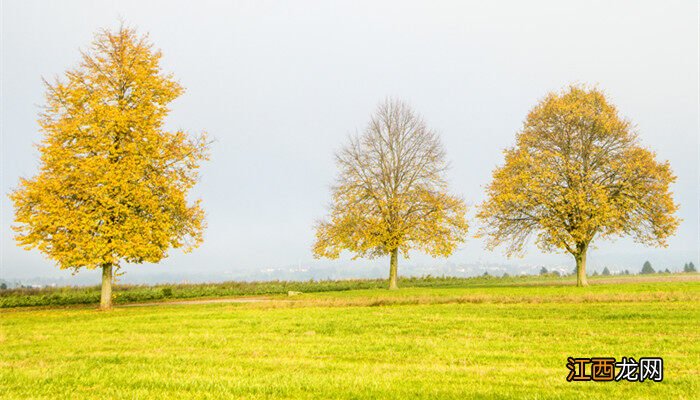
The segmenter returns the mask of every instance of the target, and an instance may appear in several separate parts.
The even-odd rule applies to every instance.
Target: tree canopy
[[[641,145],[630,121],[623,118],[600,90],[583,86],[571,86],[564,91],[550,93],[530,111],[522,129],[517,135],[515,146],[505,151],[505,164],[493,171],[493,179],[487,188],[487,198],[481,205],[478,215],[483,224],[481,233],[487,237],[489,249],[504,244],[509,255],[521,254],[531,237],[543,251],[563,250],[572,254],[576,260],[579,285],[586,285],[585,259],[590,243],[596,238],[630,235],[638,242],[649,245],[665,246],[667,238],[674,233],[679,223],[674,214],[677,209],[669,187],[675,180],[668,162],[656,162],[655,154]]]
[[[374,257],[391,255],[390,287],[396,287],[396,264],[399,251],[407,258],[410,250],[416,249],[434,256],[448,256],[464,240],[468,228],[465,216],[466,207],[463,201],[447,192],[448,186],[444,176],[447,168],[444,151],[438,136],[405,102],[390,99],[380,104],[363,133],[350,138],[349,143],[335,155],[339,173],[336,183],[332,189],[332,203],[329,218],[318,223],[314,251],[315,256],[337,258],[344,249],[354,253],[356,257]]]
[[[77,67],[66,72],[65,79],[46,84],[46,105],[38,120],[44,138],[38,147],[41,155],[39,173],[31,179],[21,179],[19,186],[11,195],[15,210],[16,242],[28,249],[37,248],[63,268],[103,268],[111,282],[113,266],[118,268],[123,261],[131,263],[156,262],[167,256],[168,248],[195,248],[202,240],[204,214],[199,201],[188,202],[187,192],[197,182],[199,162],[208,158],[206,136],[191,137],[184,131],[167,131],[162,127],[169,112],[168,104],[182,94],[183,88],[168,74],[163,73],[160,66],[161,52],[153,49],[146,36],[138,36],[134,30],[122,27],[114,32],[103,30],[97,34],[89,52],[82,53],[82,60]]]
[[[655,271],[649,261],[645,261],[641,270],[642,275],[643,274],[646,274],[655,273]]]

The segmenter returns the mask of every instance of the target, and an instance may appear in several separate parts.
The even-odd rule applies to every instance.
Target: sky
[[[207,274],[216,276],[298,265],[359,271],[377,265],[388,267],[388,260],[352,260],[348,253],[338,260],[315,260],[311,252],[315,221],[327,214],[335,171],[333,155],[352,134],[363,129],[378,103],[388,96],[404,99],[440,134],[451,165],[448,176],[452,192],[463,197],[470,209],[471,234],[479,227],[473,216],[495,167],[503,162],[502,150],[511,145],[529,110],[549,92],[576,83],[599,85],[623,115],[634,122],[643,145],[655,151],[658,160],[669,160],[678,180],[672,187],[682,223],[666,249],[647,248],[627,238],[598,242],[589,254],[589,268],[614,267],[638,269],[647,258],[655,266],[679,268],[687,261],[698,263],[699,26],[697,1],[382,1],[94,1],[61,1],[1,0],[0,208],[0,278],[71,277],[35,250],[29,252],[16,246],[12,238],[13,211],[7,195],[22,178],[37,173],[39,132],[36,121],[43,99],[42,77],[52,79],[75,65],[99,28],[118,28],[120,19],[149,37],[164,54],[162,64],[187,90],[173,105],[166,127],[195,133],[206,131],[216,140],[192,198],[201,198],[209,221],[203,245],[188,255],[176,250],[158,265],[129,265],[123,269],[134,279],[156,273]],[[502,250],[486,251],[483,241],[470,237],[450,258],[438,260],[416,252],[398,265],[429,265],[483,263],[523,265],[575,265],[569,254],[544,254],[532,244],[523,258],[507,259]]]

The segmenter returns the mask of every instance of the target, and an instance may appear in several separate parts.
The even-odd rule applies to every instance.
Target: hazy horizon
[[[238,1],[226,4],[204,1],[191,6],[187,2],[87,1],[1,1],[0,206],[0,279],[70,278],[70,271],[62,271],[36,250],[24,251],[12,239],[12,206],[7,195],[20,178],[36,175],[39,155],[34,145],[42,139],[36,121],[44,93],[41,77],[51,79],[77,64],[98,29],[118,27],[120,18],[145,35],[163,52],[162,64],[187,90],[174,104],[166,126],[196,132],[207,131],[216,141],[192,198],[202,198],[208,224],[203,245],[189,254],[175,251],[158,265],[127,265],[123,270],[134,280],[160,274],[222,276],[243,276],[264,270],[304,265],[314,270],[343,271],[360,276],[388,269],[388,259],[353,261],[347,252],[338,260],[313,260],[314,221],[325,216],[336,171],[332,153],[345,144],[348,135],[363,129],[377,104],[388,95],[406,100],[440,134],[452,167],[448,174],[452,192],[463,197],[469,206],[470,235],[476,233],[475,206],[484,199],[483,187],[490,181],[491,171],[503,161],[502,149],[511,146],[529,110],[549,92],[577,82],[599,86],[623,115],[635,123],[642,145],[656,152],[658,160],[668,160],[678,179],[672,187],[682,223],[667,248],[648,248],[627,238],[596,242],[588,257],[591,272],[607,266],[638,272],[645,259],[662,268],[681,268],[685,262],[700,260],[698,141],[700,125],[698,6],[696,2],[554,2],[415,2],[381,1],[299,3]],[[449,259],[437,259],[418,253],[399,261],[399,274],[425,265],[439,271],[447,265],[567,266],[573,270],[573,258],[567,254],[545,254],[532,244],[522,259],[507,259],[502,250],[486,251],[482,240],[470,237]]]

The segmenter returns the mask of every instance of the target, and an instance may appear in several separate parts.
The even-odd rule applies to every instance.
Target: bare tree
[[[444,174],[447,168],[444,150],[437,134],[404,102],[391,98],[380,104],[363,134],[352,137],[347,145],[335,155],[339,174],[333,190],[333,202],[329,220],[317,224],[317,241],[313,250],[317,257],[337,258],[342,250],[354,252],[356,257],[374,257],[390,255],[390,289],[397,288],[398,255],[400,250],[407,258],[409,250],[417,249],[436,256],[449,256],[459,243],[463,242],[468,227],[465,218],[466,207],[461,199],[448,195]]]

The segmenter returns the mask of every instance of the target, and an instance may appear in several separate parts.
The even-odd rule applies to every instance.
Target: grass
[[[440,287],[406,287],[396,292],[377,289],[308,293],[291,298],[273,296],[271,301],[259,303],[230,303],[120,307],[109,313],[83,308],[2,310],[0,336],[0,398],[185,398],[198,399],[231,398],[331,398],[354,399],[397,398],[527,398],[540,399],[659,398],[690,399],[700,391],[700,325],[700,282],[696,276],[680,281],[666,281],[661,277],[625,280],[620,283],[577,288],[550,281],[474,281]],[[665,377],[663,382],[566,382],[566,356],[664,357]]]
[[[300,291],[306,293],[348,291],[352,290],[385,288],[389,285],[386,279],[356,279],[358,280],[282,281],[240,282],[233,281],[216,283],[161,285],[114,285],[114,303],[123,304],[173,300],[177,299],[214,298],[218,297],[285,294],[289,291]],[[98,304],[100,299],[100,286],[89,286],[88,287],[26,288],[0,290],[0,308],[50,306],[67,306],[81,304]],[[505,285],[574,284],[576,279],[572,276],[561,277],[551,275],[547,276],[530,276],[500,277],[486,276],[467,278],[445,277],[434,277],[430,276],[401,278],[399,284],[403,287],[447,287],[501,286]],[[601,281],[639,279],[656,279],[660,277],[671,279],[684,279],[698,274],[659,274],[661,275],[644,276],[588,277],[592,282]]]
[[[283,281],[238,282],[234,281],[215,283],[163,285],[114,285],[114,303],[124,304],[175,299],[210,298],[214,297],[285,294],[289,291],[314,292],[355,290],[387,287],[387,280],[377,279],[357,279],[357,280]],[[24,288],[0,290],[0,308],[39,306],[49,306],[83,304],[98,304],[100,299],[100,286],[88,286],[90,287]],[[462,286],[466,283],[472,283],[489,280],[489,277],[471,278],[437,277],[428,276],[417,278],[402,278],[400,283],[406,286],[419,287],[435,287]],[[528,280],[541,279],[537,277],[521,277],[517,278],[504,279],[503,282],[508,282],[512,279]]]

